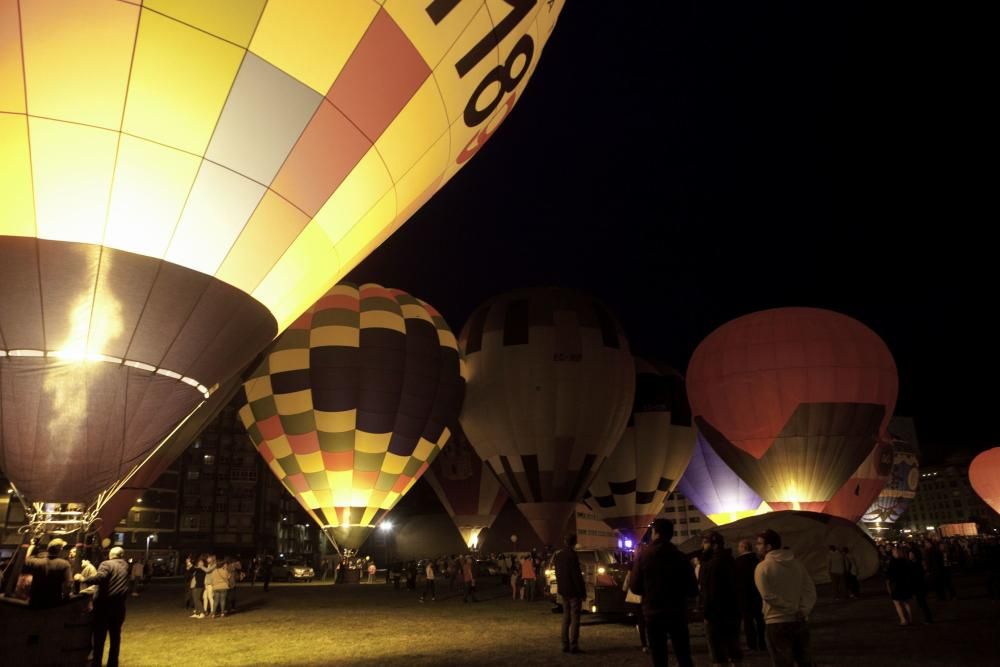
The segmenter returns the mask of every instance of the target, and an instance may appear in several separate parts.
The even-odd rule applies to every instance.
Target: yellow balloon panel
[[[270,311],[280,331],[398,227],[483,145],[511,110],[540,58],[542,38],[556,22],[561,2],[425,2],[357,0],[265,3],[261,0],[152,0],[146,3],[0,0],[0,113],[4,113],[0,194],[6,204],[0,219],[2,234],[102,245],[175,264],[214,277],[254,297]]]

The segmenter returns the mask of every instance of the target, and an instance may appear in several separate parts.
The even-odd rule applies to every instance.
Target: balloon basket
[[[83,666],[88,664],[93,628],[90,610],[92,597],[84,594],[56,607],[40,609],[29,607],[25,601],[0,596],[0,627],[4,628],[0,636],[0,656],[4,657],[4,664],[24,666],[44,665]]]

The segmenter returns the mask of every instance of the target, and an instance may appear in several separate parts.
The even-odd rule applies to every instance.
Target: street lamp
[[[149,563],[149,559],[150,541],[158,542],[158,538],[156,533],[152,533],[147,536],[146,541],[146,552],[144,564]]]
[[[390,572],[389,563],[389,541],[390,533],[393,527],[393,523],[387,520],[382,522],[379,527],[383,534],[385,550],[386,580],[388,583],[389,570]]]

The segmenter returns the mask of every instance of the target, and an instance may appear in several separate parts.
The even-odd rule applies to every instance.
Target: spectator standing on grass
[[[765,634],[766,628],[762,608],[762,600],[754,580],[755,571],[759,563],[759,559],[754,551],[753,543],[748,539],[744,539],[739,542],[738,549],[739,554],[735,561],[737,580],[737,598],[739,602],[747,645],[750,651],[766,650]]]
[[[205,580],[205,590],[203,596],[204,611],[208,617],[212,617],[216,611],[215,605],[214,586],[215,577],[214,573],[217,568],[215,556],[211,554],[203,557],[205,565],[204,567],[206,575]]]
[[[913,579],[911,567],[902,547],[893,547],[892,552],[892,558],[887,569],[886,574],[889,592],[898,616],[901,626],[906,626],[912,624],[912,612],[910,600],[913,596]]]
[[[101,665],[106,640],[110,637],[110,644],[107,667],[117,667],[120,648],[121,631],[125,618],[125,606],[129,591],[129,564],[123,559],[124,549],[116,546],[110,550],[109,559],[102,562],[93,576],[85,578],[79,573],[75,579],[85,586],[96,584],[98,588],[94,601],[94,664]]]
[[[518,593],[520,586],[520,569],[518,561],[513,559],[513,563],[510,569],[510,582],[512,593],[512,600],[517,601],[518,597]]]
[[[845,546],[841,549],[844,558],[845,568],[845,585],[848,595],[852,599],[858,598],[860,592],[860,586],[858,576],[858,568],[856,560],[850,554],[849,547]]]
[[[562,602],[563,609],[561,631],[562,652],[578,653],[581,608],[587,593],[579,559],[575,549],[577,541],[577,534],[568,534],[564,539],[565,547],[557,552],[553,558],[558,595]]]
[[[216,618],[225,617],[227,612],[227,601],[229,590],[231,586],[231,574],[229,569],[224,564],[221,566],[217,566],[210,575],[212,581],[213,595],[214,600],[213,605],[213,612],[212,616]]]
[[[465,594],[462,601],[467,603],[470,599],[474,602],[478,601],[475,595],[475,580],[473,568],[473,560],[471,556],[467,556],[462,563],[462,576],[465,587]]]
[[[431,601],[436,601],[435,590],[435,569],[433,560],[428,560],[425,569],[425,589],[419,600],[423,603],[429,595]]]
[[[924,568],[920,551],[917,547],[908,550],[907,555],[913,593],[915,599],[922,612],[924,620],[928,624],[933,622],[933,617],[927,601],[927,586]]]
[[[634,565],[630,591],[642,597],[642,606],[653,667],[668,667],[668,640],[672,643],[679,667],[693,667],[687,618],[688,601],[698,595],[698,588],[694,573],[686,557],[671,542],[674,527],[672,521],[665,519],[655,519],[651,527],[652,540]]]
[[[534,601],[535,597],[536,572],[534,559],[529,555],[525,555],[521,562],[521,577],[523,585],[521,593],[521,599],[524,600],[527,593],[528,601]]]
[[[368,576],[367,584],[375,584],[375,577],[377,570],[376,564],[373,560],[368,566],[367,570]]]
[[[204,561],[199,558],[197,563],[193,563],[190,557],[187,558],[185,572],[188,592],[193,608],[193,612],[190,617],[193,618],[205,618],[203,601],[205,585],[205,574]]]
[[[764,558],[755,571],[755,583],[762,598],[768,648],[774,667],[813,667],[808,622],[808,617],[816,603],[816,589],[811,577],[805,567],[790,550],[781,548],[781,536],[773,530],[767,530],[756,538],[757,552]]]
[[[838,550],[835,545],[829,545],[829,549],[827,556],[828,571],[833,587],[833,591],[835,599],[842,599],[844,595],[845,561],[843,553]]]
[[[741,665],[743,657],[739,639],[740,613],[735,562],[729,549],[725,548],[723,535],[714,531],[710,531],[703,535],[702,542],[704,558],[699,576],[701,606],[704,613],[704,624],[713,667],[731,663],[737,666]]]

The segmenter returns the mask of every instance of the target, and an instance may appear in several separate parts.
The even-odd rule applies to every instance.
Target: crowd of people
[[[188,556],[185,563],[185,609],[189,606],[192,610],[190,617],[199,619],[208,618],[222,618],[235,611],[237,584],[246,577],[241,563],[237,558],[227,557],[220,563],[214,554],[204,554],[196,557]]]

